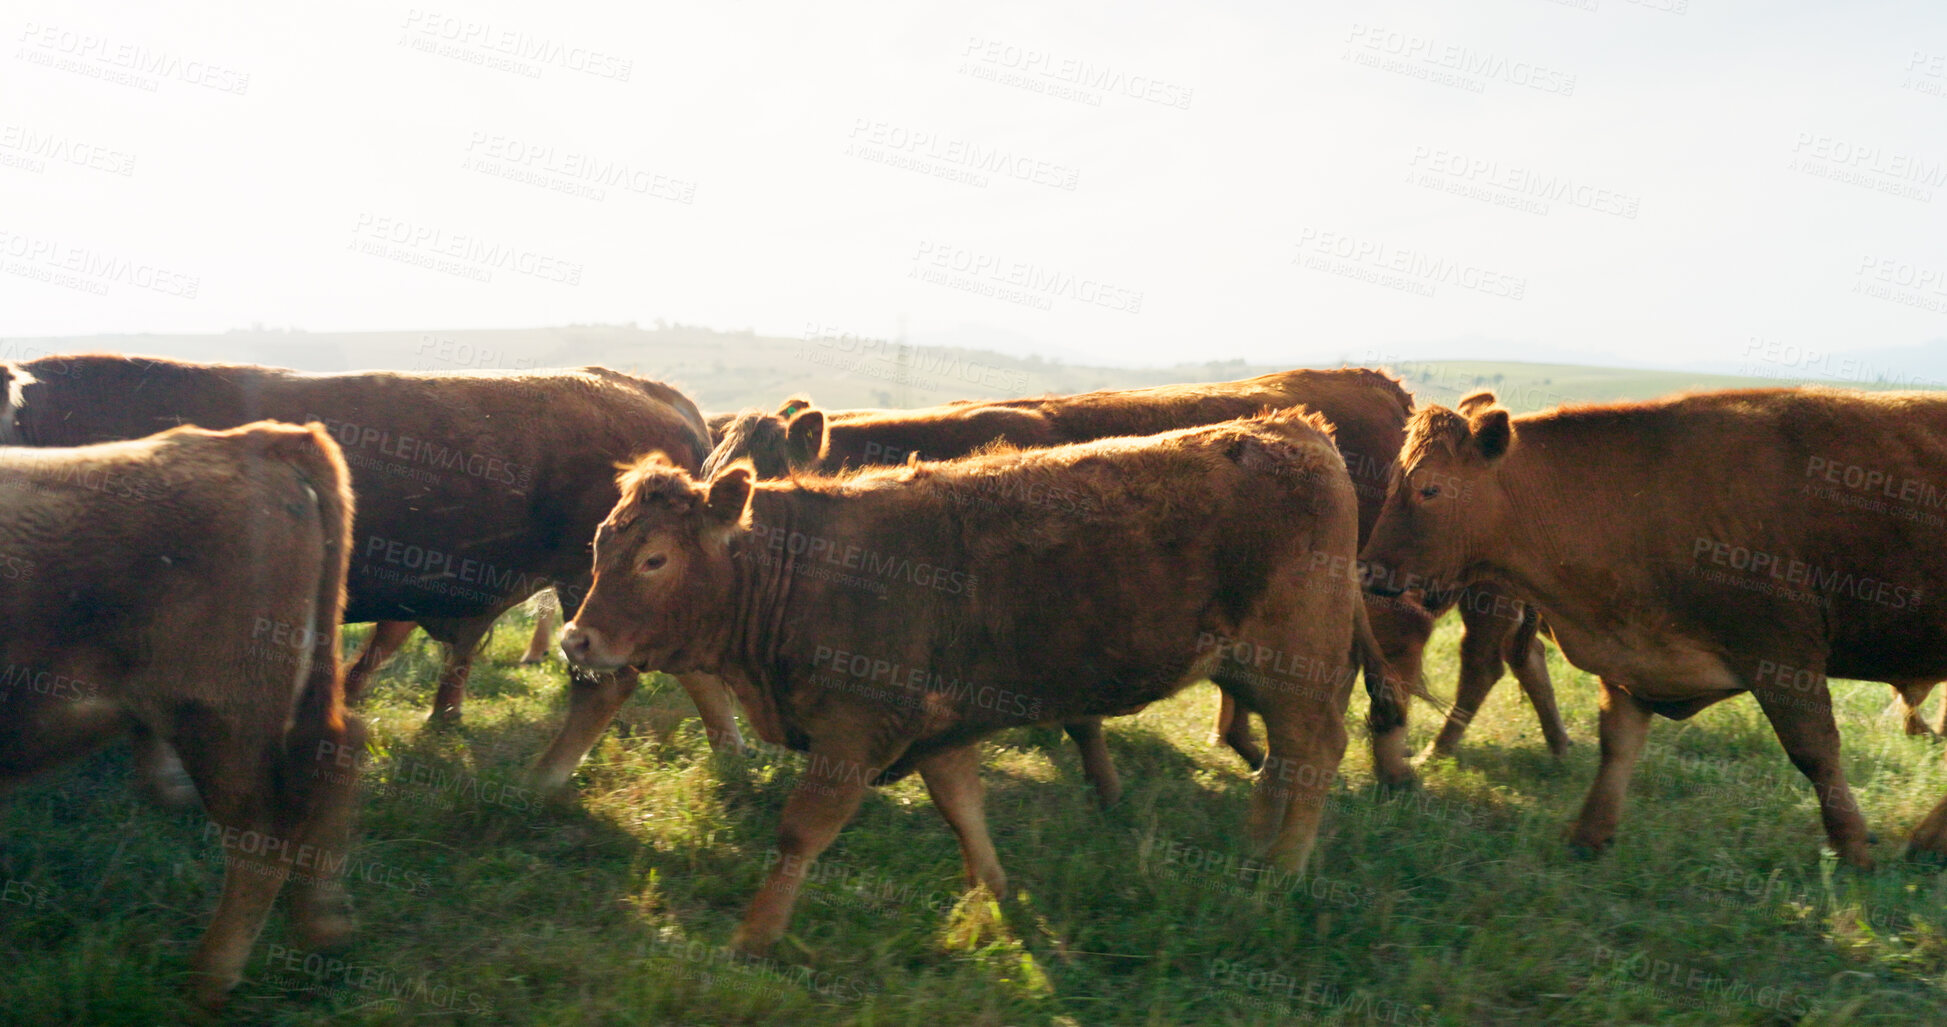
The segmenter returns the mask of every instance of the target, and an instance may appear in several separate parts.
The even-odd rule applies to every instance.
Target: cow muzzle
[[[627,663],[627,654],[617,654],[612,651],[605,636],[598,630],[571,621],[565,628],[560,645],[566,659],[575,665],[594,670],[617,670]]]
[[[1359,572],[1363,589],[1366,593],[1386,598],[1395,598],[1406,592],[1406,586],[1395,581],[1395,575],[1384,565],[1367,560],[1360,563]]]

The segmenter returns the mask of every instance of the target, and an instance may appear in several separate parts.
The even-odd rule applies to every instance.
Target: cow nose
[[[565,628],[560,645],[565,656],[570,662],[578,664],[585,663],[593,646],[592,633],[572,621]]]

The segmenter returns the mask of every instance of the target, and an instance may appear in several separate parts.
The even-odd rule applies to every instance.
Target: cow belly
[[[1571,625],[1555,621],[1552,626],[1565,657],[1578,668],[1596,674],[1644,702],[1681,704],[1711,694],[1728,695],[1749,687],[1727,665],[1720,649],[1705,642],[1683,638],[1655,637],[1639,630],[1604,633],[1578,631]]]

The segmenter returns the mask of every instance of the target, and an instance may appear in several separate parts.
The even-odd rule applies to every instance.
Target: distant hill
[[[1242,378],[1289,366],[1218,360],[1159,368],[1121,368],[1073,364],[967,348],[904,346],[884,340],[811,332],[799,339],[681,325],[575,325],[532,329],[344,333],[252,330],[210,335],[128,335],[0,340],[0,360],[20,360],[59,352],[126,352],[199,360],[262,363],[320,372],[368,368],[438,371],[516,369],[600,364],[670,382],[688,392],[706,412],[773,405],[800,391],[832,408],[922,406],[958,399],[994,398]],[[1450,403],[1466,393],[1486,386],[1517,412],[1539,409],[1565,402],[1648,398],[1680,390],[1797,384],[1799,380],[1622,368],[1462,359],[1450,361],[1412,361],[1390,367],[1423,402]]]

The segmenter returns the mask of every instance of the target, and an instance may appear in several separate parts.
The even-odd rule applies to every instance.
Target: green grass
[[[1129,790],[1118,809],[1095,810],[1071,748],[1052,729],[1009,732],[988,745],[990,826],[1017,892],[1001,904],[962,891],[958,848],[915,779],[873,794],[814,875],[776,964],[739,964],[720,951],[756,883],[797,764],[790,755],[714,760],[673,681],[649,682],[577,775],[568,802],[543,805],[511,787],[560,720],[562,666],[514,667],[526,631],[510,621],[494,638],[459,731],[422,731],[434,667],[432,646],[417,638],[383,677],[364,713],[375,730],[351,886],[363,929],[335,969],[289,952],[281,913],[260,941],[228,1019],[267,1024],[1054,1024],[1947,1023],[1947,878],[1897,859],[1901,837],[1947,789],[1940,748],[1900,734],[1884,685],[1840,686],[1848,771],[1878,835],[1879,872],[1840,871],[1824,856],[1810,789],[1787,763],[1748,696],[1654,730],[1615,851],[1593,862],[1571,858],[1560,841],[1594,769],[1594,683],[1552,660],[1575,749],[1560,766],[1546,754],[1520,690],[1504,680],[1455,761],[1426,767],[1418,794],[1378,798],[1357,729],[1308,879],[1267,881],[1239,841],[1249,784],[1239,761],[1204,742],[1217,693],[1206,685],[1111,726],[1111,745]],[[45,776],[11,797],[0,838],[0,1022],[176,1024],[193,1018],[178,996],[188,955],[214,902],[221,869],[199,813],[162,813],[132,798],[125,751],[113,751]],[[1437,692],[1452,688],[1456,623],[1438,633],[1427,666]],[[1424,708],[1415,721],[1416,746],[1437,726]]]

